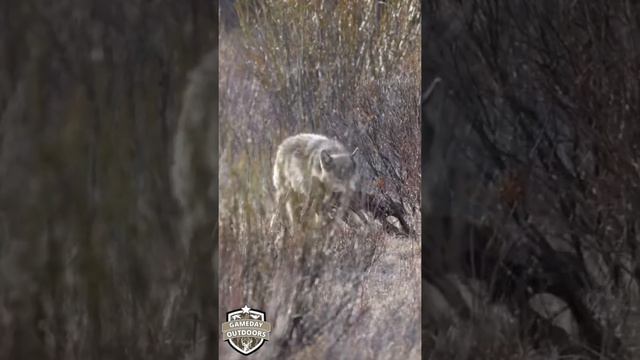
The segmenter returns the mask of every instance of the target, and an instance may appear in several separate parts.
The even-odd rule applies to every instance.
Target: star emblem
[[[250,308],[246,305],[244,306],[246,307],[241,308],[243,314],[244,313],[250,313],[248,312],[252,309]]]

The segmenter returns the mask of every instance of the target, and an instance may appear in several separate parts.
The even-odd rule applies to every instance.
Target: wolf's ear
[[[332,167],[333,163],[333,159],[329,153],[325,150],[322,150],[320,155],[321,159],[322,167],[326,169],[330,169]]]

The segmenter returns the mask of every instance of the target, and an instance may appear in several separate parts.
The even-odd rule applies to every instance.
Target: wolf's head
[[[332,154],[326,150],[322,150],[320,155],[321,171],[322,169],[320,180],[334,192],[354,192],[358,178],[358,172],[354,156],[357,151],[357,149],[352,153],[344,153]]]

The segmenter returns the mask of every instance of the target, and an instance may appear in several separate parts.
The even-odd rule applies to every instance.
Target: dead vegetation
[[[400,356],[418,359],[420,352],[419,315],[420,222],[419,217],[420,187],[419,50],[419,10],[417,3],[394,1],[381,5],[375,1],[290,3],[237,1],[238,17],[225,22],[228,26],[221,35],[220,130],[221,141],[220,180],[220,317],[227,310],[248,304],[265,311],[274,328],[271,341],[259,350],[261,358],[286,359],[327,358],[394,359]],[[285,137],[304,131],[334,136],[351,149],[360,148],[355,159],[364,169],[362,192],[353,206],[370,211],[370,217],[386,221],[387,215],[401,216],[405,225],[390,225],[398,233],[403,226],[413,231],[407,236],[396,236],[381,226],[339,227],[285,236],[277,248],[274,241],[279,234],[269,231],[269,221],[273,206],[271,176],[276,147]],[[234,352],[224,344],[220,355],[231,358]]]
[[[181,205],[175,200],[170,177],[173,137],[187,71],[195,66],[206,51],[215,48],[217,20],[214,3],[207,1],[180,2],[166,1],[107,1],[66,0],[53,2],[7,0],[0,2],[0,203],[0,359],[154,359],[213,358],[216,351],[215,335],[205,331],[213,326],[217,331],[213,275],[211,230],[207,236],[181,237]],[[185,197],[182,204],[188,209],[194,203]],[[189,190],[176,195],[194,195]],[[194,348],[206,350],[194,355]]]
[[[477,0],[461,3],[447,0],[430,2],[425,10],[425,32],[432,35],[422,41],[426,59],[425,85],[438,76],[442,80],[425,105],[428,158],[424,158],[426,174],[437,173],[442,177],[429,176],[424,179],[432,216],[422,221],[425,229],[424,253],[425,301],[442,304],[453,313],[446,321],[426,309],[422,315],[428,356],[438,360],[458,351],[458,359],[535,358],[638,358],[638,287],[640,279],[638,255],[638,121],[638,85],[631,75],[637,71],[638,6],[629,2],[502,2]]]

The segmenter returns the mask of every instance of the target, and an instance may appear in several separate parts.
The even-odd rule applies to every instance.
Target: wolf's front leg
[[[335,218],[336,220],[340,219],[346,223],[348,223],[347,219],[349,214],[350,204],[351,199],[350,194],[346,193],[341,193],[338,198],[338,202],[336,207],[336,211]]]
[[[314,203],[313,210],[314,218],[316,226],[323,226],[327,224],[328,216],[327,217],[328,212],[326,206],[326,201],[321,197],[316,199]]]
[[[316,209],[317,207],[317,199],[313,196],[308,196],[305,200],[303,209],[300,214],[301,218],[301,224],[303,224],[305,228],[313,227],[315,224],[315,216],[317,213]]]

